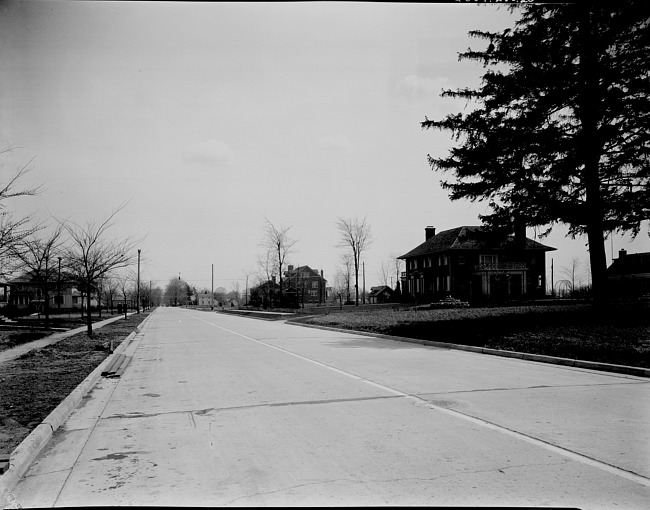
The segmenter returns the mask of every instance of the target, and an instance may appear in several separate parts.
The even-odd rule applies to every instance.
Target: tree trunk
[[[582,127],[578,142],[584,166],[582,177],[585,190],[585,222],[588,240],[594,302],[598,307],[607,304],[607,266],[604,242],[604,223],[599,170],[600,157],[603,151],[602,143],[599,139],[598,122],[602,105],[602,96],[599,92],[598,80],[600,75],[593,32],[592,9],[588,7],[582,10],[582,18],[578,36],[580,48],[579,81],[582,86],[579,101],[579,116]]]
[[[358,272],[359,274],[358,267],[358,263],[355,257],[355,306],[359,306],[359,297],[358,278]]]
[[[49,294],[46,287],[46,289],[44,293],[44,305],[45,321],[44,325],[46,330],[50,330],[49,319]]]
[[[87,282],[87,293],[86,291],[87,297],[87,335],[92,337],[93,332],[92,328],[92,324],[90,304],[91,288],[91,282],[89,279]],[[83,311],[83,298],[81,307]]]

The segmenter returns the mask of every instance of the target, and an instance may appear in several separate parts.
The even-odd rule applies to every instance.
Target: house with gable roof
[[[609,288],[611,293],[617,296],[635,298],[650,294],[650,252],[645,252],[633,254],[628,254],[625,249],[620,249],[618,258],[613,260],[612,264],[607,268],[607,273]]]
[[[393,301],[395,298],[395,291],[388,286],[383,285],[379,286],[371,287],[370,292],[368,296],[368,301],[370,304],[387,303]]]
[[[398,258],[405,260],[406,270],[402,274],[402,293],[419,303],[437,301],[448,296],[475,304],[532,299],[544,297],[546,288],[545,253],[556,249],[525,237],[525,229],[521,229],[514,235],[501,234],[480,226],[462,226],[436,233],[435,227],[427,226],[425,230],[425,241]]]

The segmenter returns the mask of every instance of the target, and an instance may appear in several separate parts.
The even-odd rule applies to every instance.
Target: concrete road
[[[139,505],[213,506],[388,505],[548,506],[639,509],[650,507],[650,380],[639,378],[444,349],[207,312],[165,308],[156,310],[127,352],[134,357],[121,379],[103,379],[65,423],[12,492],[22,506]]]

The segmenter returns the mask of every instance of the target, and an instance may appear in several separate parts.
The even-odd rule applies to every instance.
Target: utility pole
[[[57,290],[58,296],[57,300],[59,312],[60,312],[61,304],[61,293],[60,278],[61,262],[61,258],[59,255],[58,260],[58,271],[57,286]]]
[[[151,308],[153,303],[152,288],[152,282],[150,279],[149,294],[149,308]]]
[[[212,264],[212,274],[211,293],[211,310],[214,310],[214,264]]]
[[[555,298],[554,281],[554,270],[553,257],[551,260],[551,286],[552,286],[551,290],[552,290],[551,294],[553,298]]]
[[[363,280],[363,289],[362,300],[362,304],[365,304],[365,294],[366,290],[365,285],[365,260],[363,263],[362,261]]]
[[[137,275],[137,294],[136,298],[137,300],[136,304],[136,308],[138,315],[140,312],[140,258],[141,250],[139,249],[137,250],[138,254],[138,258]]]

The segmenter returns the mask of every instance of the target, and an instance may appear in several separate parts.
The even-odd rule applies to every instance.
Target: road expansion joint
[[[203,416],[214,412],[218,413],[223,412],[275,407],[284,407],[306,405],[315,405],[357,402],[388,399],[406,398],[405,396],[397,395],[385,395],[383,396],[375,396],[348,398],[299,401],[275,402],[270,402],[240,406],[224,407],[217,407],[189,410],[177,410],[154,413],[145,413],[137,412],[122,414],[118,414],[102,417],[101,420],[120,419],[132,419],[149,418],[168,415],[181,414],[185,414]],[[195,422],[192,421],[195,429]],[[188,416],[188,419],[193,419]]]
[[[465,390],[456,390],[440,392],[435,392],[423,393],[419,395],[440,395],[455,394],[476,393],[489,392],[512,391],[521,391],[542,389],[543,390],[566,389],[571,388],[612,386],[629,385],[650,385],[650,382],[642,381],[632,381],[628,382],[611,382],[599,383],[577,384],[551,385],[540,385],[524,386],[506,387],[480,388]]]

